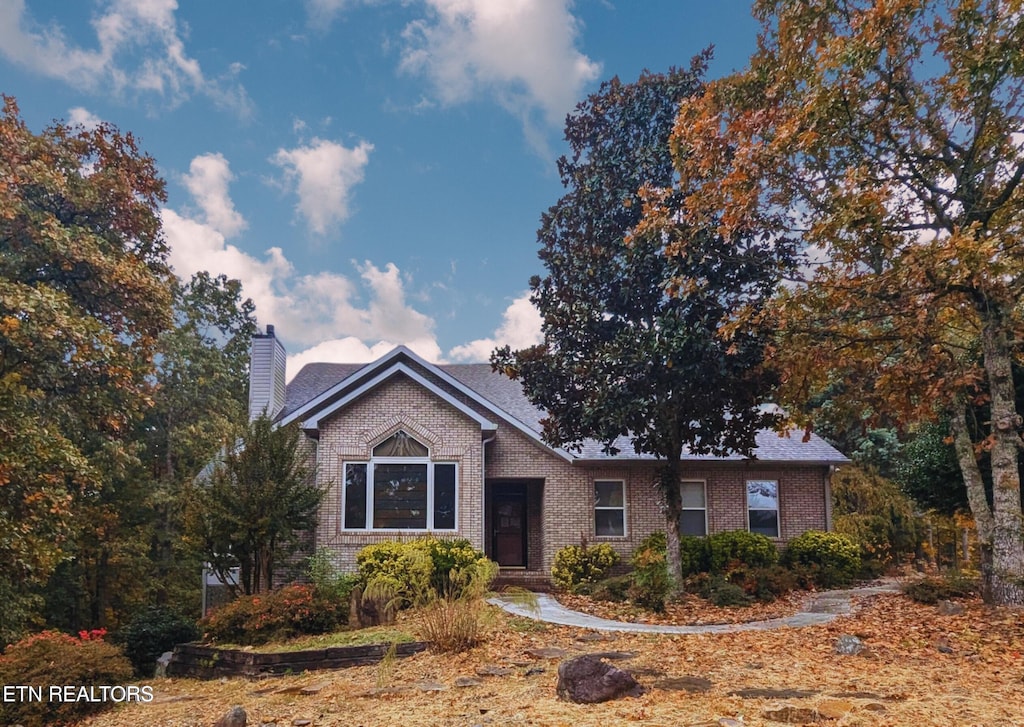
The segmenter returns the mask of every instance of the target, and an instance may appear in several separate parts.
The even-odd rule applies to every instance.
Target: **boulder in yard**
[[[626,696],[639,696],[645,692],[640,684],[628,673],[592,655],[584,655],[561,662],[558,670],[557,695],[561,699],[578,703],[596,703],[608,701]]]

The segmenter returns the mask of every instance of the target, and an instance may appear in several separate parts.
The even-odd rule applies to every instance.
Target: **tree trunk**
[[[668,571],[673,584],[672,592],[677,593],[681,590],[683,581],[682,564],[680,549],[680,540],[679,523],[682,512],[679,465],[681,452],[676,457],[667,459],[661,468],[659,474],[659,488],[662,495],[666,520],[667,561]]]
[[[1021,483],[1017,456],[1021,441],[1020,434],[1021,418],[1016,409],[1011,347],[1007,334],[1009,328],[1000,312],[996,309],[983,318],[982,345],[984,365],[987,374],[991,401],[991,470],[993,486],[992,529],[991,537],[992,557],[991,586],[991,604],[1024,605],[1024,532],[1021,504]]]

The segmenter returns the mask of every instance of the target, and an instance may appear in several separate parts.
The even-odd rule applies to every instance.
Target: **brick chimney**
[[[255,419],[265,412],[268,417],[272,419],[282,410],[285,401],[286,350],[276,337],[273,325],[267,325],[265,334],[254,334],[251,344],[250,373],[249,414],[250,421]]]

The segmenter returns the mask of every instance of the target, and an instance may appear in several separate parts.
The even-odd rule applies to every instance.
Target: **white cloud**
[[[81,126],[87,130],[94,130],[103,123],[103,120],[83,107],[74,107],[69,110],[69,124]]]
[[[64,29],[55,24],[42,25],[27,13],[24,0],[4,0],[0,5],[0,55],[41,75],[57,79],[87,91],[118,95],[129,93],[158,97],[168,106],[176,106],[195,93],[206,95],[219,105],[231,108],[243,115],[251,111],[251,103],[245,90],[235,78],[240,67],[233,65],[227,75],[217,80],[207,78],[194,58],[189,57],[175,16],[177,0],[111,0],[102,4],[103,9],[95,14],[91,21],[97,44],[91,48],[79,46],[67,38]]]
[[[508,345],[514,349],[520,349],[540,343],[543,339],[541,331],[542,319],[539,312],[530,301],[530,295],[528,292],[515,299],[505,310],[502,323],[491,338],[478,339],[454,348],[447,355],[454,361],[487,361],[492,351],[499,346]]]
[[[170,249],[169,261],[177,275],[186,279],[201,269],[241,280],[244,295],[253,299],[260,324],[273,323],[286,344],[298,351],[292,358],[300,364],[308,360],[357,362],[371,360],[402,343],[431,361],[441,361],[441,350],[434,335],[434,319],[408,305],[405,291],[408,281],[393,262],[379,267],[369,261],[353,264],[354,278],[330,271],[300,275],[279,247],[271,247],[260,259],[227,242],[224,233],[208,219],[203,221],[166,207],[160,211],[164,233]],[[193,159],[188,187],[200,208],[204,207],[198,196],[211,187],[217,190],[217,213],[235,209],[227,193],[226,180],[230,178],[227,161],[217,153]],[[203,214],[209,219],[211,213],[203,208]]]
[[[202,212],[206,223],[226,238],[230,238],[238,234],[248,226],[243,216],[236,210],[228,192],[228,185],[234,178],[226,159],[218,152],[195,157],[191,162],[189,174],[184,176],[183,182]]]
[[[287,185],[295,185],[299,200],[296,206],[297,212],[304,218],[309,229],[319,235],[327,234],[330,228],[344,221],[349,215],[349,198],[351,189],[362,181],[373,145],[365,141],[350,149],[331,141],[314,138],[310,144],[289,150],[279,149],[270,161],[284,169]]]
[[[491,94],[505,109],[521,118],[528,137],[538,134],[531,121],[532,113],[541,112],[548,126],[559,126],[580,97],[585,86],[599,77],[601,66],[579,51],[575,46],[580,24],[570,11],[571,0],[425,0],[431,11],[431,18],[411,22],[402,33],[407,45],[403,53],[401,70],[424,75],[430,80],[439,99],[448,105],[463,102],[480,92]]]

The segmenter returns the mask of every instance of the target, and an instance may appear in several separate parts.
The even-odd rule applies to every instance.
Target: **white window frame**
[[[372,457],[367,460],[361,459],[342,462],[340,529],[345,532],[358,533],[376,532],[383,533],[408,532],[440,532],[453,533],[458,531],[459,496],[459,466],[457,462],[449,461],[435,461],[427,457],[408,458],[404,457]],[[427,476],[426,526],[422,528],[373,528],[374,516],[374,484],[375,466],[379,464],[425,465]],[[434,477],[436,465],[452,465],[455,469],[455,503],[454,524],[452,528],[434,528],[434,509],[435,494]],[[368,525],[363,528],[346,527],[347,469],[351,465],[366,465],[366,500],[365,521]]]
[[[781,489],[779,479],[763,478],[752,478],[744,481],[744,496],[746,504],[747,528],[748,532],[752,532],[750,526],[750,513],[752,509],[762,512],[775,512],[775,517],[776,531],[775,535],[766,535],[767,537],[777,539],[781,538]],[[766,508],[751,508],[749,498],[749,485],[753,482],[773,482],[775,485],[775,507],[773,511]]]
[[[595,478],[593,483],[594,493],[594,532],[596,538],[624,538],[628,536],[627,501],[626,483],[625,479],[611,478]],[[601,535],[597,534],[597,511],[621,511],[622,517],[623,530],[621,535]],[[622,507],[602,506],[597,506],[597,482],[606,483],[617,483],[620,485],[622,497]]]
[[[704,508],[681,507],[682,512],[702,510],[704,517],[704,535],[695,537],[706,537],[709,535],[708,506],[707,482],[703,479],[684,479],[680,481],[680,499],[682,496],[681,489],[683,484],[694,483],[700,483],[703,489]],[[681,537],[683,535],[680,531]]]

